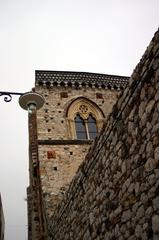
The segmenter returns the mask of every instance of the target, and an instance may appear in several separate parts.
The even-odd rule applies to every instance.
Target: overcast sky
[[[139,61],[159,25],[159,0],[0,0],[0,84],[0,91],[8,91],[25,92],[30,90],[34,86],[35,76],[35,70],[53,70],[84,71],[100,73],[113,74],[129,76]],[[27,226],[26,203],[26,188],[28,185],[28,136],[27,113],[21,109],[18,104],[18,98],[14,97],[11,103],[4,103],[2,97],[0,97],[1,126],[0,135],[1,148],[0,183],[0,189],[2,196],[6,225],[6,236],[5,240],[27,240]]]

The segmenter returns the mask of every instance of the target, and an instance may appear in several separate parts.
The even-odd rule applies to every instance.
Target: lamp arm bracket
[[[23,93],[11,92],[0,91],[0,97],[3,96],[4,96],[4,99],[2,99],[6,102],[10,102],[12,99],[12,95],[20,95],[18,96],[23,95]]]

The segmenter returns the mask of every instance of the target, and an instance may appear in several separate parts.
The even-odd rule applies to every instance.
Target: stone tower
[[[41,94],[45,99],[45,103],[42,109],[37,112],[29,116],[29,145],[30,161],[29,165],[30,177],[30,185],[27,190],[28,198],[28,240],[34,240],[47,239],[47,226],[49,223],[49,219],[53,214],[56,207],[63,197],[65,192],[68,188],[72,179],[76,172],[80,164],[83,160],[93,140],[100,131],[102,126],[116,101],[121,90],[127,85],[128,77],[79,72],[49,71],[36,71],[35,91]]]

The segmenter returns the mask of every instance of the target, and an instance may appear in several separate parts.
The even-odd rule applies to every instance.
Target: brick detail
[[[49,159],[54,158],[55,160],[56,156],[56,152],[54,151],[47,151],[47,158]]]
[[[96,98],[99,99],[103,99],[103,95],[100,93],[96,93]]]
[[[66,92],[62,92],[60,94],[62,99],[63,98],[67,98],[68,97],[68,93]]]

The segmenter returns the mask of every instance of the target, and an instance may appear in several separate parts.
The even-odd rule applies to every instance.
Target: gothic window
[[[81,117],[80,116],[78,113],[75,118],[75,122],[76,134],[77,139],[94,139],[96,137],[97,133],[97,129],[95,117],[94,119],[91,114],[89,115],[88,119],[85,119],[85,120]]]
[[[68,137],[72,139],[81,139],[79,140],[93,139],[96,137],[102,126],[104,118],[104,116],[102,112],[96,104],[89,100],[81,97],[76,100],[74,100],[72,104],[71,103],[69,107],[67,113],[68,133]]]

